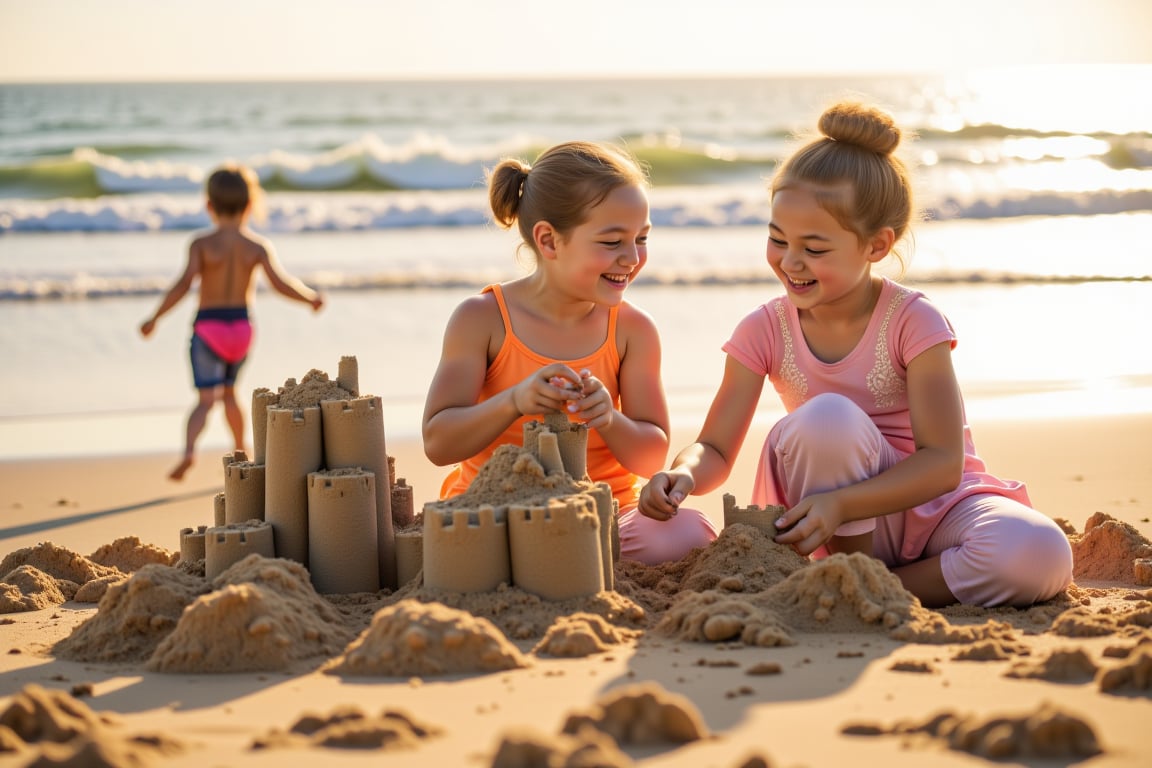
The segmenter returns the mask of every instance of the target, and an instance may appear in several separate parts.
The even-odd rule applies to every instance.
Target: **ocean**
[[[255,308],[257,340],[240,385],[273,388],[316,367],[334,374],[340,355],[357,356],[364,390],[383,397],[389,433],[418,436],[420,413],[448,315],[459,301],[485,284],[521,274],[513,237],[489,222],[483,170],[507,155],[530,160],[549,144],[574,138],[623,143],[648,166],[652,182],[650,262],[628,296],[655,316],[665,344],[664,377],[675,425],[699,422],[720,376],[722,343],[739,317],[780,290],[764,261],[768,175],[830,101],[845,96],[879,102],[917,139],[906,141],[901,155],[913,165],[925,219],[915,227],[905,281],[926,292],[949,315],[961,338],[955,357],[972,415],[1152,410],[1152,346],[1141,340],[1152,324],[1152,99],[1152,66],[1131,66],[881,77],[352,82],[0,84],[0,459],[102,452],[177,451],[192,397],[185,349],[194,297],[164,318],[152,340],[135,332],[181,268],[188,240],[210,223],[203,209],[202,182],[215,166],[230,159],[255,167],[266,189],[266,217],[253,227],[270,237],[285,268],[328,294],[328,306],[317,316],[262,289]],[[226,445],[226,433],[214,418],[203,445]],[[765,399],[764,419],[776,418],[778,406]]]

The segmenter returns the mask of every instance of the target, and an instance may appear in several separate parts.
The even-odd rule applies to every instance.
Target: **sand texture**
[[[1022,609],[962,607],[927,611],[877,561],[855,554],[812,563],[777,545],[756,525],[734,521],[711,546],[657,568],[623,561],[612,568],[616,589],[554,601],[510,583],[477,593],[431,588],[418,578],[398,588],[322,595],[297,561],[251,554],[208,579],[202,561],[181,561],[182,532],[209,523],[224,478],[216,461],[196,465],[179,494],[163,483],[164,456],[0,466],[4,514],[0,585],[0,764],[146,766],[377,764],[396,766],[761,766],[923,765],[1143,766],[1152,749],[1152,594],[1139,565],[1149,558],[1148,416],[1106,423],[1054,421],[1024,429],[994,423],[981,428],[985,457],[1009,476],[1027,476],[1036,505],[1061,522],[1075,552],[1076,584],[1045,604]],[[389,442],[419,509],[435,494],[441,471],[424,466],[418,443]],[[562,494],[582,493],[582,483],[547,473]],[[721,521],[720,493],[702,497],[700,506]],[[751,485],[746,470],[725,491]]]

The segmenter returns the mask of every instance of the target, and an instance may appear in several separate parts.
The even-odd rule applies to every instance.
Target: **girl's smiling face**
[[[790,300],[801,310],[823,305],[832,305],[868,289],[871,264],[883,258],[891,247],[890,239],[881,235],[863,244],[855,233],[845,228],[820,204],[813,188],[792,187],[777,191],[773,198],[767,253],[768,263],[786,288]]]
[[[598,303],[610,305],[619,304],[627,287],[647,262],[647,240],[650,229],[648,196],[643,188],[629,185],[616,188],[601,202],[590,210],[588,218],[556,243],[557,262],[571,288],[584,286],[595,295],[590,297]]]

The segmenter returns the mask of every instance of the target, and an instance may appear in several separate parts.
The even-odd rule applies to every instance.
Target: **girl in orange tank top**
[[[620,506],[621,556],[653,564],[679,558],[714,539],[717,531],[704,514],[687,512],[665,522],[636,514],[639,480],[661,469],[667,457],[669,429],[667,407],[659,374],[661,349],[658,332],[648,314],[624,300],[624,293],[647,260],[647,239],[650,228],[646,178],[633,159],[614,147],[572,141],[546,150],[531,167],[515,159],[504,160],[489,173],[489,199],[496,222],[507,229],[516,223],[525,247],[535,255],[535,270],[525,277],[489,287],[462,302],[448,321],[439,365],[429,389],[423,421],[424,452],[436,465],[456,465],[443,484],[442,498],[462,493],[498,446],[522,443],[523,423],[559,410],[589,427],[588,473],[591,480],[609,483]]]

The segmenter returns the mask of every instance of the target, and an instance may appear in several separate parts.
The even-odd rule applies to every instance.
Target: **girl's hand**
[[[610,428],[616,413],[609,391],[602,382],[586,370],[581,370],[581,380],[580,397],[570,400],[566,405],[565,411],[588,426],[602,431]]]
[[[516,385],[512,390],[512,398],[517,411],[522,415],[541,415],[554,411],[564,411],[566,403],[571,399],[582,397],[580,375],[564,364],[554,363],[543,367]]]
[[[641,490],[637,509],[644,515],[659,521],[666,521],[677,514],[679,504],[694,490],[695,482],[691,475],[683,472],[670,471],[656,473]]]
[[[835,493],[818,493],[807,497],[779,517],[775,522],[777,529],[783,531],[774,538],[777,543],[789,545],[799,554],[807,556],[827,542],[845,520]]]

